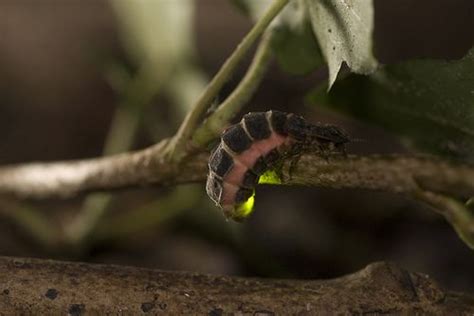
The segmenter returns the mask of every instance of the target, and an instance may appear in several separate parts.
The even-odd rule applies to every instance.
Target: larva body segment
[[[221,138],[222,141],[233,153],[238,154],[242,153],[248,149],[249,149],[252,144],[252,139],[247,134],[241,122],[232,126],[226,130],[223,134]]]
[[[249,210],[242,207],[253,195],[259,176],[274,165],[285,153],[291,152],[293,148],[303,148],[310,145],[320,150],[327,148],[337,148],[350,140],[341,130],[334,126],[328,125],[310,124],[299,116],[278,111],[247,113],[240,122],[230,127],[223,132],[220,143],[210,156],[209,163],[209,174],[207,179],[206,190],[210,198],[223,209],[225,215],[235,220],[240,220],[249,214]]]
[[[223,149],[220,144],[212,154],[209,161],[209,167],[210,171],[222,179],[225,177],[228,172],[232,169],[234,162],[233,157],[227,151]]]
[[[268,120],[268,115],[272,116],[270,110],[269,112],[265,112],[249,113],[245,115],[242,120],[245,129],[250,137],[255,141],[261,140],[269,138],[272,132],[271,127]]]

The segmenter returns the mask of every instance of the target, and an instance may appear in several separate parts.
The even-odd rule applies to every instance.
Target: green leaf
[[[316,39],[314,35],[304,1],[298,0],[290,3],[285,9],[280,17],[279,24],[275,25],[275,31],[276,35],[274,41],[274,45],[276,57],[281,68],[288,73],[298,75],[306,74],[321,66],[324,62]]]
[[[456,157],[468,160],[474,160],[474,47],[464,58],[454,61],[424,60],[412,61],[385,67],[369,77],[353,76],[338,82],[326,100],[332,106],[362,119],[376,123],[398,134],[406,144],[419,150]],[[316,100],[322,100],[320,95]]]
[[[328,63],[329,71],[329,89],[335,81],[342,62],[346,62],[350,69],[354,72],[362,74],[368,74],[376,70],[377,62],[372,53],[373,11],[373,5],[372,0],[305,0],[313,28],[318,40],[323,55]]]

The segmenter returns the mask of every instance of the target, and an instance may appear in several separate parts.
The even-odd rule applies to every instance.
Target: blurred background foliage
[[[227,223],[205,195],[203,185],[187,185],[174,188],[139,188],[111,194],[95,194],[74,199],[28,202],[0,201],[0,253],[4,255],[34,256],[216,273],[272,277],[327,278],[351,272],[377,260],[392,260],[409,269],[429,273],[451,289],[474,290],[474,255],[462,242],[444,219],[420,205],[401,197],[382,193],[351,190],[336,191],[314,188],[258,186],[255,215],[243,224]],[[44,160],[77,159],[143,148],[175,132],[182,118],[252,24],[261,8],[249,8],[249,1],[179,0],[133,1],[121,0],[73,1],[2,1],[0,8],[0,164]],[[356,65],[343,66],[335,85],[327,94],[328,69],[324,62],[328,57],[306,7],[310,1],[298,1],[273,26],[277,35],[275,45],[276,61],[244,112],[277,109],[303,114],[309,120],[338,124],[363,142],[351,144],[348,151],[359,153],[428,152],[469,161],[473,160],[474,58],[474,6],[470,0],[441,1],[379,0],[374,2],[373,39],[366,47],[374,47],[375,57],[382,66],[370,76],[351,75],[348,69],[358,70]],[[251,60],[249,56],[219,96],[221,100],[235,87]],[[355,57],[342,52],[335,63]]]

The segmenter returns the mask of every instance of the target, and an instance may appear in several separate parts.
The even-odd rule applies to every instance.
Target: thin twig
[[[201,96],[192,109],[185,118],[176,134],[170,143],[169,152],[168,156],[175,161],[180,161],[185,155],[186,147],[185,145],[192,135],[198,124],[200,119],[219,92],[222,87],[234,71],[236,67],[251,47],[256,40],[265,30],[271,22],[287,4],[290,0],[275,0],[237,47],[208,85],[206,89]]]
[[[106,218],[99,223],[91,238],[94,240],[103,240],[120,238],[124,238],[133,234],[144,232],[151,228],[155,228],[159,224],[171,219],[196,205],[197,201],[203,197],[195,186],[178,186],[171,192],[165,196],[154,200],[136,208],[132,211],[123,214],[115,215],[111,218]]]
[[[270,63],[274,33],[272,28],[264,34],[250,66],[244,77],[235,90],[228,96],[224,102],[219,105],[215,112],[210,115],[196,131],[193,135],[193,144],[199,146],[203,146],[218,135],[223,128],[229,121],[250,99],[260,83]]]
[[[5,218],[10,219],[21,229],[31,236],[35,242],[46,248],[57,246],[60,241],[60,230],[55,227],[45,213],[41,212],[39,209],[30,207],[23,202],[22,203],[13,200],[2,198],[0,201],[0,212]]]
[[[414,194],[416,198],[430,205],[438,212],[445,217],[448,222],[452,225],[462,240],[472,249],[474,249],[474,213],[464,204],[452,198],[439,194],[427,191],[420,190]]]
[[[116,109],[104,144],[103,155],[107,156],[123,152],[129,151],[135,138],[142,117],[142,113],[153,97],[157,95],[163,83],[164,77],[150,73],[151,66],[143,65],[140,70],[128,83],[122,93],[122,101]],[[67,240],[71,243],[78,244],[82,244],[96,227],[98,223],[105,214],[112,200],[112,195],[104,193],[95,193],[87,197],[84,202],[81,210],[72,222],[68,225],[64,229]]]

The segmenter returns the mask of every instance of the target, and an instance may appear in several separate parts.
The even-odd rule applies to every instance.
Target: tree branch
[[[71,197],[84,192],[100,191],[151,184],[167,185],[200,181],[205,178],[207,153],[194,154],[193,159],[187,159],[178,166],[165,161],[163,157],[163,150],[169,140],[165,140],[144,150],[91,159],[48,163],[34,163],[12,166],[7,166],[0,168],[0,193],[15,195],[19,197],[40,199],[51,198],[64,198]]]
[[[390,313],[401,314],[463,314],[474,313],[474,296],[445,290],[439,287],[434,280],[423,274],[409,272],[389,263],[375,263],[358,272],[337,279],[300,281],[296,280],[250,279],[235,277],[206,275],[195,273],[173,272],[106,265],[60,262],[48,260],[0,257],[0,282],[2,286],[0,309],[4,314],[68,314],[72,315],[93,314],[133,314],[154,313],[197,315],[289,315]]]
[[[403,194],[428,204],[433,207],[446,218],[465,242],[474,250],[474,215],[462,204],[470,197],[474,196],[474,166],[453,163],[432,157],[395,155],[345,156],[338,154],[322,157],[319,153],[305,154],[297,161],[290,157],[284,160],[276,172],[279,176],[278,182],[287,185],[307,185],[338,189],[343,188],[352,188],[374,190]],[[84,192],[109,190],[142,185],[170,185],[204,181],[206,176],[208,153],[204,152],[190,154],[177,164],[170,163],[164,156],[167,139],[156,145],[141,151],[100,158],[79,161],[27,164],[0,168],[0,194],[8,194],[23,198],[46,199],[44,198],[70,197]]]
[[[350,155],[346,158],[340,155],[328,157],[322,157],[316,154],[304,155],[296,164],[292,165],[291,159],[285,161],[282,171],[282,184],[289,184],[319,186],[333,188],[354,188],[376,190],[397,193],[411,194],[421,189],[428,191],[441,192],[457,197],[468,197],[474,195],[474,166],[453,163],[430,156],[411,156],[394,154],[390,155],[380,155],[360,156]]]
[[[145,109],[151,99],[158,94],[165,78],[162,73],[156,74],[153,70],[152,65],[145,63],[137,74],[133,77],[124,85],[121,98],[123,99],[119,104],[115,111],[105,142],[102,154],[106,156],[129,151],[133,143]],[[67,225],[64,230],[65,235],[71,244],[83,244],[106,212],[113,199],[111,194],[98,193],[89,195],[84,201],[81,211],[75,216],[74,220]]]
[[[109,190],[150,184],[167,185],[204,181],[206,176],[208,154],[204,152],[190,154],[180,165],[174,165],[162,158],[167,139],[156,145],[140,151],[99,158],[66,162],[36,163],[0,167],[0,194],[9,194],[24,198],[35,198],[39,199],[61,197],[70,197],[84,192]],[[286,159],[281,170],[282,184],[289,185],[307,185],[331,188],[356,188],[410,194],[420,189],[427,191],[442,192],[456,197],[474,196],[474,166],[453,163],[433,157],[421,156],[390,155],[350,156],[335,155],[324,157],[315,153],[303,155],[296,163],[290,158]]]

